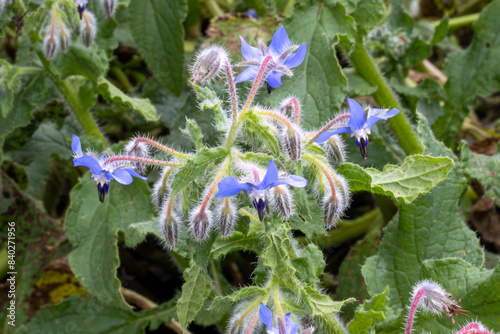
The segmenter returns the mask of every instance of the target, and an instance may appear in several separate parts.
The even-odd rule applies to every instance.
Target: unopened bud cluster
[[[200,51],[196,57],[196,59],[192,69],[192,79],[193,83],[201,82],[202,83],[215,79],[219,76],[223,69],[223,67],[229,60],[227,53],[222,47],[218,46],[210,46]]]
[[[57,2],[53,5],[48,14],[49,19],[45,26],[43,40],[43,50],[46,58],[50,60],[56,55],[59,49],[65,52],[69,51],[72,41],[73,34],[79,35],[83,44],[87,47],[91,47],[97,34],[97,20],[94,14],[88,10],[87,5],[88,0],[74,0],[78,15],[75,15],[76,12],[64,13],[66,7],[59,4]],[[101,0],[101,4],[104,12],[108,18],[112,17],[118,4],[117,0]],[[75,26],[70,22],[73,18],[79,21],[79,31],[74,33],[67,27]],[[2,5],[5,0],[0,0],[0,11]]]

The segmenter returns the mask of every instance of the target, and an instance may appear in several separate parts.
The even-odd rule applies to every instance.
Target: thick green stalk
[[[363,44],[362,38],[358,38],[355,43],[350,59],[358,74],[370,84],[378,87],[378,89],[373,95],[378,105],[385,108],[396,108],[403,111],[395,95],[393,94],[384,78]],[[397,115],[389,119],[389,123],[400,145],[407,155],[422,153],[423,149],[422,145],[418,138],[416,133],[409,120],[402,111]]]
[[[463,16],[452,18],[449,21],[448,29],[450,30],[454,30],[465,26],[468,26],[474,23],[478,19],[480,14],[476,12],[476,14],[465,15]],[[435,21],[431,23],[435,26],[439,25],[441,21]]]
[[[84,105],[85,105],[78,94],[78,92],[68,79],[61,79],[55,72],[51,63],[46,59],[41,51],[38,51],[37,53],[43,65],[49,74],[53,82],[63,96],[87,135],[97,138],[107,146],[109,145],[88,110]]]

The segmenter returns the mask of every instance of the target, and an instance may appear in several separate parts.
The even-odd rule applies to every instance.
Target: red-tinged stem
[[[477,323],[471,323],[463,328],[458,332],[455,334],[493,334],[489,332],[484,330],[482,330],[480,329],[480,325]]]
[[[51,32],[50,39],[52,39],[53,40],[55,36],[55,27],[56,19],[57,11],[56,13],[56,8],[54,5],[52,16],[51,28]]]
[[[336,199],[336,190],[333,173],[330,171],[328,167],[315,158],[309,155],[304,155],[305,159],[308,160],[318,167],[323,173],[326,177],[329,183],[332,193],[332,197]]]
[[[298,101],[294,96],[291,100],[295,107],[295,124],[300,125],[300,118],[301,114],[300,105]]]
[[[413,298],[409,313],[406,327],[405,332],[405,334],[411,334],[416,311],[419,303],[423,295],[427,293],[427,289],[423,288],[419,290],[418,291]]]
[[[262,83],[262,79],[266,77],[269,72],[268,64],[272,61],[272,56],[268,55],[264,60],[254,81],[254,83],[251,90],[249,94],[246,102],[242,110],[242,112],[244,112],[249,109],[252,102],[256,94],[258,89]]]
[[[166,152],[179,157],[184,158],[189,158],[192,156],[185,154],[181,153],[163,145],[160,143],[145,137],[140,137],[135,140],[134,144],[137,145],[137,144],[142,142],[158,148]]]
[[[251,334],[257,322],[259,317],[259,313],[257,312],[249,326],[246,332],[246,334]]]
[[[263,110],[254,110],[255,113],[258,114],[267,116],[272,117],[279,120],[285,124],[289,129],[292,128],[292,124],[290,122],[286,117],[282,115],[271,111]]]
[[[350,118],[351,114],[347,113],[348,114],[343,114],[338,116],[331,121],[318,131],[314,133],[313,137],[306,143],[305,147],[307,147],[311,145],[320,135],[328,130],[333,126],[338,123]]]
[[[130,156],[112,156],[104,161],[104,165],[117,161],[131,161],[143,163],[152,165],[165,166],[183,166],[184,164],[182,163],[165,161],[146,158]]]
[[[212,196],[215,190],[218,186],[219,181],[226,171],[228,167],[230,160],[229,158],[226,158],[225,162],[215,178],[203,201],[199,211],[202,212],[204,211],[209,203]]]
[[[238,112],[238,98],[232,68],[230,63],[229,60],[226,60],[225,65],[226,77],[228,81],[228,84],[230,92],[231,99],[232,115],[234,121],[236,121],[237,116]]]

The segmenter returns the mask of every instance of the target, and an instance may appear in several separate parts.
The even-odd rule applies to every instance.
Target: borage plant
[[[228,333],[252,333],[265,325],[269,333],[310,333],[314,331],[342,333],[348,331],[337,313],[348,300],[335,301],[321,292],[319,277],[325,266],[321,251],[313,244],[300,244],[293,233],[294,228],[308,233],[307,229],[326,230],[333,229],[349,206],[351,195],[349,183],[362,180],[348,180],[334,168],[347,159],[343,139],[337,134],[349,132],[354,136],[363,158],[367,158],[368,137],[371,127],[380,120],[386,120],[398,114],[398,109],[365,108],[348,97],[349,110],[336,116],[319,130],[305,131],[301,123],[301,102],[293,96],[282,101],[276,109],[255,103],[257,94],[264,83],[273,88],[280,87],[282,75],[293,76],[292,69],[303,62],[307,48],[306,42],[300,46],[291,43],[283,26],[277,30],[269,46],[261,42],[258,48],[250,46],[241,38],[244,61],[238,66],[248,66],[235,80],[232,64],[226,51],[221,46],[209,46],[199,52],[192,68],[192,81],[202,109],[209,103],[215,111],[214,124],[221,135],[220,146],[207,147],[203,144],[201,131],[194,122],[189,123],[186,132],[198,149],[194,152],[183,153],[150,138],[138,135],[128,143],[123,154],[97,158],[91,153],[83,155],[78,137],[73,136],[74,165],[89,167],[97,184],[99,198],[102,202],[112,179],[123,184],[131,184],[132,176],[143,178],[134,170],[145,171],[147,166],[161,167],[161,173],[153,188],[152,199],[158,213],[158,228],[165,245],[173,254],[189,254],[190,262],[187,273],[196,272],[196,277],[186,276],[187,281],[177,305],[180,323],[184,328],[201,309],[205,299],[210,297],[211,289],[204,289],[204,295],[197,292],[199,282],[212,281],[205,269],[210,258],[216,259],[233,250],[249,248],[258,254],[260,261],[255,273],[257,285],[243,288],[228,296],[217,296],[208,309],[216,314],[223,308],[232,307],[231,318],[227,326]],[[230,96],[227,109],[207,85],[221,76]],[[434,169],[447,159],[414,155],[415,163],[429,164],[429,159],[439,162],[429,168]],[[235,83],[252,80],[251,88],[243,98]],[[446,173],[432,183],[437,184]],[[387,177],[382,172],[379,178]]]

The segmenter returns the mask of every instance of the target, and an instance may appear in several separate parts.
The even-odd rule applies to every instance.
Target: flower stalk
[[[118,161],[130,161],[147,164],[161,166],[181,166],[185,165],[183,163],[166,161],[147,158],[131,156],[126,156],[123,155],[119,156],[113,156],[109,158],[104,161],[104,165],[110,164],[110,163]]]

